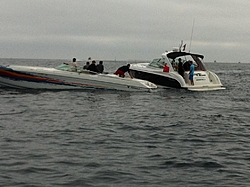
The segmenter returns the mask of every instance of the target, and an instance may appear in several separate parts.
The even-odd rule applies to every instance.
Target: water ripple
[[[222,82],[227,88],[226,90],[211,92],[190,92],[186,90],[170,89],[160,89],[156,92],[150,93],[134,93],[91,91],[65,91],[59,92],[41,91],[37,92],[31,91],[0,90],[1,103],[0,108],[0,186],[34,187],[51,186],[69,186],[104,187],[117,186],[121,187],[182,186],[249,186],[250,144],[249,105],[249,71],[245,72],[249,67],[248,63],[239,65],[216,63],[210,64],[211,68],[218,72]],[[34,62],[28,59],[28,63]],[[112,65],[116,66],[118,62]]]

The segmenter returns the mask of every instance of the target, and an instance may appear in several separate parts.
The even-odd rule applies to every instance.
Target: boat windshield
[[[56,69],[64,71],[76,71],[76,68],[75,67],[64,64],[62,64],[54,68]]]
[[[158,68],[163,68],[165,63],[165,60],[161,58],[157,58],[159,59],[153,59],[153,61],[148,65],[150,66]]]

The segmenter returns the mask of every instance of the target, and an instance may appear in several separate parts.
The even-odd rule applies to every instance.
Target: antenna
[[[183,44],[183,40],[182,39],[179,47],[179,51],[181,52],[181,48]]]
[[[193,36],[194,26],[195,20],[194,18],[193,23],[191,35],[190,44],[189,53],[191,49],[192,38]]]

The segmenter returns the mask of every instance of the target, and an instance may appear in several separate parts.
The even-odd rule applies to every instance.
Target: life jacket
[[[165,64],[163,70],[163,72],[169,72],[169,66]]]

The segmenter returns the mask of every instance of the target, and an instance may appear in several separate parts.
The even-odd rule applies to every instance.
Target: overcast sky
[[[182,39],[187,45],[187,51],[204,54],[207,62],[215,60],[219,62],[250,62],[249,44],[250,38],[250,0],[214,0],[0,0],[0,21],[1,25],[0,32],[0,58],[19,58],[70,59],[74,57],[85,60],[90,56],[95,59],[140,60],[150,60],[159,56],[166,50],[170,50],[174,47],[178,47]]]

